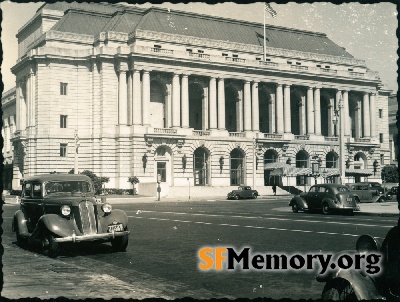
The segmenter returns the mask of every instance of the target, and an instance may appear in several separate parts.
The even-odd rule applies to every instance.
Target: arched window
[[[232,150],[230,154],[230,180],[231,186],[244,184],[244,156],[241,150],[237,149]]]
[[[338,157],[335,152],[334,152],[330,151],[332,152],[327,153],[326,158],[326,168],[338,168]]]

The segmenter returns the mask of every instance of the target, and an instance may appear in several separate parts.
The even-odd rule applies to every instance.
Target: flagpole
[[[266,26],[265,22],[266,24],[265,15],[265,5],[264,3],[263,12],[264,16],[263,31],[263,60],[265,63],[266,59]]]

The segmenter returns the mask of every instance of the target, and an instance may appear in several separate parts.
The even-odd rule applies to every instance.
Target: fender
[[[127,227],[128,223],[128,218],[127,214],[124,211],[117,209],[114,210],[113,209],[109,215],[99,216],[99,218],[102,229],[103,232],[107,232],[107,226],[111,224],[115,221],[119,222],[117,223],[122,223],[124,227],[124,229]]]
[[[382,300],[383,296],[379,292],[373,280],[368,275],[364,276],[358,271],[354,270],[344,270],[340,269],[324,275],[323,276],[319,275],[317,277],[317,281],[321,282],[325,282],[328,284],[336,281],[340,279],[344,279],[348,281],[351,285],[358,300]]]
[[[299,210],[304,210],[308,209],[308,205],[306,201],[298,195],[294,197],[293,197],[289,204],[289,206],[292,206],[296,201],[298,205],[299,206]]]
[[[28,232],[27,222],[24,213],[23,214],[22,210],[18,210],[14,215],[13,221],[12,224],[12,231],[14,231],[14,232],[18,229],[20,234],[25,237],[29,237],[30,235],[29,230]]]
[[[71,236],[75,230],[75,233],[81,233],[74,228],[74,219],[68,219],[61,217],[57,214],[45,214],[40,218],[34,231],[31,238],[35,238],[40,235],[40,233],[44,228],[57,236],[64,237]]]
[[[331,209],[338,208],[338,206],[331,198],[327,197],[326,197],[322,200],[321,205],[325,202],[327,202],[329,205]]]

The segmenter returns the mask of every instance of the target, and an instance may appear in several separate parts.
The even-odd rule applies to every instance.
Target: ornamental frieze
[[[62,32],[50,30],[50,31],[46,32],[45,35],[45,39],[48,40],[55,40],[73,42],[78,43],[76,42],[82,43],[93,44],[95,38],[91,35],[79,34],[66,32]]]
[[[238,50],[263,54],[263,46],[251,45],[242,43],[223,41],[211,39],[189,36],[142,30],[138,29],[133,33],[128,36],[130,41],[133,37],[140,38],[152,38],[158,40],[170,42],[191,44],[194,45],[208,46],[221,48]],[[320,61],[336,63],[365,66],[365,61],[351,58],[346,58],[334,56],[319,54],[277,48],[267,47],[266,52],[267,55],[290,57],[294,57],[304,59]]]

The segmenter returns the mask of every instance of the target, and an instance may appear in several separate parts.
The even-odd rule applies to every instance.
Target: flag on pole
[[[273,9],[269,3],[264,3],[265,8],[265,12],[266,11],[271,14],[271,15],[274,19],[277,15],[277,12]]]

